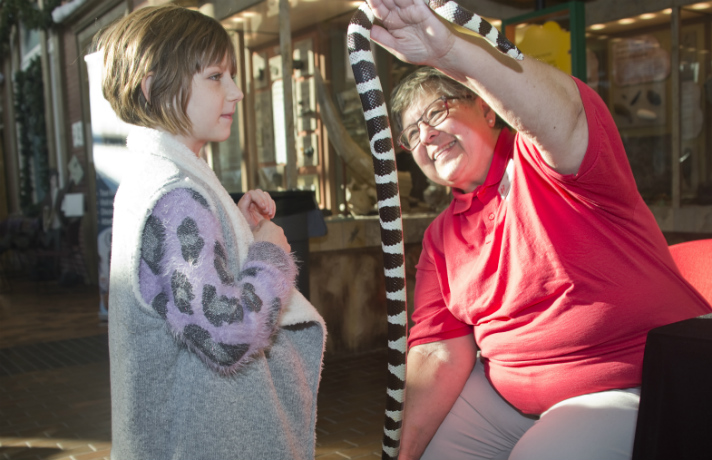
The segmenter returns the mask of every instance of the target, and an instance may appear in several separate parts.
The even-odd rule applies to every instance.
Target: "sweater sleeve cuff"
[[[264,241],[260,241],[252,244],[248,251],[247,261],[259,261],[271,264],[281,271],[292,284],[296,277],[298,269],[292,255],[288,253],[278,246],[272,243]]]

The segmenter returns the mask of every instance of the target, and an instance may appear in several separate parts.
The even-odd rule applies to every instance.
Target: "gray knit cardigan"
[[[170,135],[146,128],[133,128],[127,143],[136,165],[122,182],[115,199],[109,298],[109,323],[112,411],[112,460],[314,459],[316,403],[326,332],[324,321],[311,304],[293,288],[295,266],[287,254],[270,243],[254,243],[249,226],[208,165]]]

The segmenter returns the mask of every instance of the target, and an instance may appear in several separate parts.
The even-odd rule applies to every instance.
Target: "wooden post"
[[[290,7],[289,0],[279,0],[279,22],[280,52],[282,60],[282,76],[284,103],[285,127],[285,135],[287,159],[286,170],[286,186],[287,190],[293,190],[297,188],[297,175],[296,142],[294,128],[293,80],[292,75],[293,72],[290,15]]]
[[[49,51],[47,46],[49,33],[43,29],[39,30],[41,54],[40,55],[42,72],[44,95],[45,121],[46,131],[47,147],[48,167],[52,169],[59,170],[62,165],[58,165],[55,146],[55,142],[53,102],[52,94],[54,90],[52,84],[50,70]],[[44,9],[44,0],[38,0],[38,5],[40,9]],[[59,52],[55,48],[54,52]],[[62,178],[61,173],[58,178]]]

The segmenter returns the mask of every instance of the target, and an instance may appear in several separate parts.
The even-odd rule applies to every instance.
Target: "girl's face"
[[[426,176],[435,183],[459,189],[467,194],[485,181],[489,169],[500,130],[494,128],[495,114],[480,97],[473,100],[465,99],[449,100],[449,116],[435,127],[420,122],[420,142],[412,151],[414,159]],[[420,118],[427,107],[441,95],[429,93],[419,97],[403,114],[403,126],[408,126]]]
[[[230,72],[229,61],[226,57],[221,64],[207,67],[201,72],[196,73],[193,78],[190,97],[186,111],[192,125],[191,135],[177,135],[178,139],[197,155],[207,142],[222,142],[229,137],[234,114],[237,102],[243,99],[243,93],[236,85]]]

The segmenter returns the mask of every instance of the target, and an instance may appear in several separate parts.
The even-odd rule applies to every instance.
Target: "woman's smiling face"
[[[420,143],[413,149],[412,153],[416,162],[427,177],[435,183],[458,189],[466,193],[471,192],[485,181],[489,169],[500,130],[494,127],[495,114],[480,97],[472,99],[457,99],[448,102],[449,114],[446,119],[435,127],[420,122]],[[441,95],[426,93],[402,113],[403,126],[408,126],[419,120],[425,109]]]

